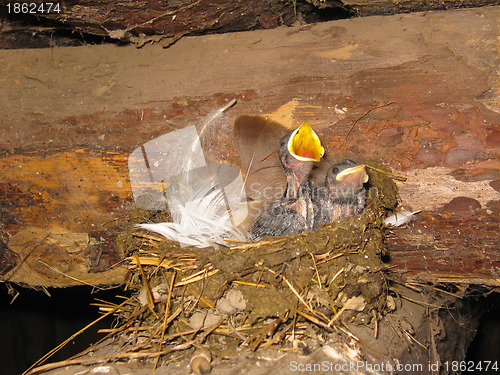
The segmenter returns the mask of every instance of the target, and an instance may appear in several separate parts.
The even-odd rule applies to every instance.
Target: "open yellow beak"
[[[345,169],[336,175],[336,180],[340,182],[347,183],[357,182],[361,184],[368,182],[369,177],[366,172],[366,168],[365,165],[358,165],[353,167]]]
[[[300,161],[319,161],[324,154],[324,150],[317,134],[313,131],[308,122],[305,122],[291,134],[287,147],[290,154]]]

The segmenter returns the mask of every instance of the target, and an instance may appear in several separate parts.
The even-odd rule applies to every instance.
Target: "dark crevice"
[[[1,290],[0,325],[0,330],[2,337],[0,341],[0,363],[2,363],[2,374],[9,375],[19,375],[44,355],[87,325],[101,316],[96,306],[91,305],[97,298],[109,301],[116,301],[116,290],[100,291],[92,294],[92,287],[76,287],[56,289],[49,289],[50,297],[40,290],[16,288],[20,295],[12,302],[13,297],[5,290]],[[105,318],[78,336],[50,358],[47,363],[65,360],[87,348],[105,335],[97,333],[99,328],[110,328],[113,322],[113,318]]]
[[[468,350],[465,362],[470,365],[474,364],[474,371],[469,371],[463,372],[469,374],[477,373],[486,374],[498,374],[500,370],[500,336],[500,293],[492,293],[485,298],[482,298],[478,303],[483,314],[480,319],[479,326],[475,337]],[[496,371],[494,365],[490,362],[490,368],[486,370],[487,361],[496,361]],[[478,365],[483,365],[482,370],[479,370]]]
[[[32,15],[23,15],[7,14],[4,8],[0,6],[0,49],[14,49],[27,48],[31,49],[70,46],[78,46],[92,44],[96,44],[113,43],[112,39],[108,37],[90,34],[76,30],[60,22],[54,20],[50,20]]]

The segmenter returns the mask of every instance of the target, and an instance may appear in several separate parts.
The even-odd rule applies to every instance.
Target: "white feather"
[[[420,210],[418,211],[412,212],[403,209],[402,211],[396,212],[392,215],[391,215],[384,219],[384,224],[388,226],[393,226],[397,227],[402,226],[407,224],[412,220],[413,216],[421,212]]]
[[[191,196],[184,205],[179,202],[171,202],[177,207],[173,219],[174,222],[168,222],[152,224],[138,224],[137,227],[158,233],[171,240],[177,241],[183,246],[193,246],[201,248],[220,245],[226,245],[224,238],[230,238],[239,240],[243,240],[244,236],[233,224],[225,202],[224,195],[221,189],[206,186],[201,188]]]
[[[213,138],[217,125],[224,121],[223,112],[236,103],[234,99],[224,107],[211,112],[196,124],[166,134],[148,142],[133,152],[129,158],[129,171],[135,199],[138,206],[148,209],[167,209],[167,204],[172,216],[172,222],[149,224],[139,224],[137,227],[158,233],[185,246],[207,247],[225,243],[224,238],[244,239],[242,233],[235,227],[242,219],[235,221],[235,213],[246,210],[246,200],[241,173],[237,167],[225,164],[213,163],[207,164],[202,147]],[[140,199],[144,197],[152,196],[152,199]]]

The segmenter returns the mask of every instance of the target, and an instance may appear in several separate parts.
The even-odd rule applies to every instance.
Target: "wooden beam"
[[[357,156],[381,161],[409,179],[399,188],[403,207],[425,211],[410,231],[396,231],[396,238],[389,241],[393,262],[409,272],[422,274],[435,272],[436,276],[497,280],[499,240],[494,227],[498,221],[498,155],[500,111],[497,62],[497,23],[500,8],[451,11],[388,17],[370,17],[296,27],[244,33],[185,38],[167,50],[155,45],[140,49],[110,45],[36,50],[0,50],[0,100],[4,109],[0,124],[0,204],[2,229],[6,242],[23,230],[63,228],[69,236],[86,232],[90,243],[108,244],[120,230],[133,199],[128,174],[128,154],[148,141],[170,131],[190,125],[234,98],[239,100],[213,134],[206,151],[207,159],[238,164],[238,158],[232,137],[232,123],[241,114],[265,114],[290,127],[307,119],[322,139],[330,159]],[[458,197],[469,198],[474,214],[459,219],[453,211],[444,217],[441,210]],[[483,262],[466,261],[467,250],[479,257],[484,249]],[[433,258],[423,266],[421,253],[424,249]],[[468,230],[453,231],[464,224]]]

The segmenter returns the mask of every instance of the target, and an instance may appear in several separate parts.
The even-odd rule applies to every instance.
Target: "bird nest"
[[[343,219],[323,226],[317,230],[284,237],[267,237],[258,242],[242,243],[232,247],[208,248],[183,247],[158,235],[143,231],[131,226],[118,237],[117,246],[127,255],[130,271],[127,287],[134,295],[120,305],[102,306],[120,317],[120,326],[112,330],[112,334],[120,338],[123,356],[164,359],[174,352],[202,345],[213,351],[222,345],[227,349],[229,341],[235,347],[256,350],[260,347],[291,345],[290,336],[299,337],[311,329],[327,332],[346,332],[346,323],[356,323],[376,327],[377,321],[392,307],[387,298],[386,266],[380,258],[385,250],[383,238],[383,219],[397,204],[397,189],[389,173],[376,163],[368,163],[370,180],[366,207],[363,214]],[[164,221],[164,213],[138,211],[131,215],[131,222]]]

